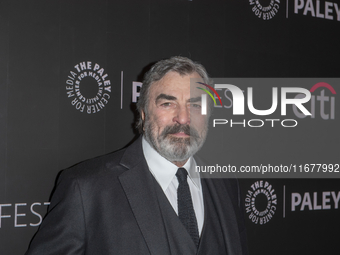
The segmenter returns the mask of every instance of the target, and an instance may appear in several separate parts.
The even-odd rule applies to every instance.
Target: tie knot
[[[187,176],[188,174],[185,168],[179,168],[176,174],[177,177],[179,182],[181,183],[182,182],[186,182],[187,180]]]

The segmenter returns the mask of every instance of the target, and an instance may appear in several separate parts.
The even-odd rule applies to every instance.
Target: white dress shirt
[[[176,175],[178,168],[177,166],[160,155],[143,137],[142,143],[143,151],[144,155],[150,171],[153,175],[161,187],[173,208],[178,215],[177,193],[177,189],[179,184]],[[202,190],[200,176],[199,178],[199,173],[195,171],[196,162],[193,157],[190,157],[183,167],[188,171],[188,179],[187,179],[190,190],[197,221],[200,236],[203,227],[204,219],[204,207]]]

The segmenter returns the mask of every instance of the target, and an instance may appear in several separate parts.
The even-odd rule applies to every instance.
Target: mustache
[[[192,127],[188,126],[190,125],[184,125],[179,124],[171,126],[166,126],[163,131],[161,135],[164,137],[165,137],[168,135],[177,133],[182,132],[187,135],[191,136],[193,138],[199,138],[199,135],[196,129]]]

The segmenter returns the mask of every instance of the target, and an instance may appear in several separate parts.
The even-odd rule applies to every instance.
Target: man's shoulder
[[[124,172],[128,170],[130,165],[138,164],[137,161],[141,159],[141,155],[143,155],[140,144],[141,144],[140,139],[139,139],[133,143],[129,146],[120,150],[103,155],[83,161],[67,169],[62,171],[62,175],[71,178],[81,179],[96,178],[105,178],[111,176],[118,176]]]
[[[94,176],[103,174],[108,173],[120,174],[125,171],[124,167],[120,165],[121,158],[122,158],[126,150],[127,149],[121,149],[121,150],[86,160],[76,164],[62,171],[63,176],[82,178],[94,177]]]

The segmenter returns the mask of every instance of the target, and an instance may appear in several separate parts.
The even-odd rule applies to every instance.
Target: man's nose
[[[190,124],[190,110],[186,107],[179,107],[176,112],[175,117],[174,115],[173,121],[178,123],[181,124]]]

